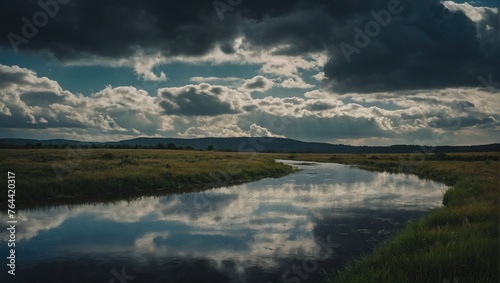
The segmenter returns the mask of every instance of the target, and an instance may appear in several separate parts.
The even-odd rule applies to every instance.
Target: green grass
[[[3,183],[7,185],[6,172],[11,171],[16,174],[16,201],[27,201],[72,198],[91,196],[100,196],[128,193],[135,193],[156,191],[161,188],[166,192],[184,192],[250,181],[268,177],[277,177],[292,173],[293,169],[280,163],[275,163],[273,157],[269,155],[255,155],[244,153],[204,152],[192,151],[101,149],[10,149],[0,151],[0,166]],[[0,201],[5,201],[7,194],[5,185],[0,192]]]
[[[498,153],[484,154],[463,153],[465,154],[448,154],[445,158],[423,155],[394,154],[380,155],[332,155],[298,154],[295,159],[300,160],[349,164],[370,170],[409,173],[415,174],[422,178],[440,181],[452,186],[443,196],[443,207],[432,211],[424,217],[410,222],[396,237],[371,253],[349,261],[342,270],[334,270],[327,274],[324,282],[485,282],[499,282],[499,180],[500,166]]]

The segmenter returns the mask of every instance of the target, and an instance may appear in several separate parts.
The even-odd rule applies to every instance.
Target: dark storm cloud
[[[159,90],[159,104],[164,110],[167,115],[194,116],[214,116],[226,114],[233,114],[242,112],[241,107],[241,102],[245,95],[229,89],[227,87],[213,86],[204,83],[199,85],[191,85],[179,88],[167,88]]]
[[[0,70],[0,75],[1,73],[0,80],[0,89],[1,89],[14,85],[18,85],[26,83],[27,82],[26,78],[29,76],[26,74],[22,74],[11,72],[4,72],[4,70]]]
[[[370,39],[370,43],[362,48],[355,46],[356,27],[362,31],[373,18],[372,11],[388,10],[388,4],[397,0],[350,1],[340,0],[302,1],[298,0],[256,1],[244,1],[232,10],[224,12],[224,22],[220,21],[211,1],[133,1],[69,0],[67,4],[60,4],[58,13],[47,22],[27,44],[19,44],[19,50],[48,51],[61,60],[82,59],[92,55],[111,58],[127,58],[139,50],[159,52],[165,56],[186,55],[200,55],[210,51],[217,43],[225,53],[235,53],[231,41],[242,34],[254,49],[268,49],[280,45],[275,54],[292,55],[302,55],[306,52],[327,51],[332,57],[324,67],[326,86],[337,92],[369,92],[468,86],[479,86],[478,77],[491,75],[495,80],[500,77],[498,53],[499,48],[498,23],[498,13],[486,12],[482,21],[476,24],[460,11],[450,12],[439,0],[400,1],[402,12],[392,15],[389,23]],[[10,48],[11,44],[7,35],[12,32],[22,36],[23,16],[32,22],[34,13],[42,10],[35,0],[20,1],[7,0],[0,3],[0,45]],[[347,61],[340,47],[343,42],[355,47],[360,51],[350,55]],[[56,3],[55,0],[42,0],[43,3]]]
[[[253,25],[245,26],[245,34],[248,40],[253,44],[258,46],[262,46],[267,49],[279,45],[286,45],[286,48],[281,48],[274,54],[281,55],[301,55],[305,52],[312,52],[323,51],[327,45],[328,41],[333,39],[331,30],[334,25],[334,22],[330,15],[325,14],[323,10],[319,7],[311,10],[300,10],[292,12],[291,14],[283,15],[277,18],[266,19]]]
[[[108,57],[119,58],[133,54],[137,48],[160,50],[164,55],[200,55],[211,49],[217,42],[226,53],[234,52],[229,40],[241,33],[241,23],[249,19],[259,21],[266,17],[279,17],[287,15],[298,9],[309,9],[319,4],[305,1],[262,1],[247,1],[230,11],[225,11],[223,23],[219,18],[212,1],[187,0],[183,1],[163,1],[153,0],[137,1],[133,0],[113,1],[87,0],[4,0],[0,5],[0,44],[11,48],[11,43],[7,35],[11,32],[23,37],[22,30],[25,22],[21,19],[25,17],[32,25],[34,15],[45,10],[37,3],[45,3],[54,13],[48,16],[47,24],[40,27],[36,35],[29,39],[29,43],[19,45],[19,50],[38,50],[45,49],[52,52],[60,59],[70,59],[87,55],[96,55]],[[53,4],[58,7],[56,11]]]
[[[473,87],[479,86],[478,76],[492,76],[496,81],[500,77],[498,13],[491,10],[484,11],[482,20],[476,23],[460,11],[450,12],[439,0],[425,0],[419,1],[399,0],[352,1],[334,0],[311,2],[310,6],[303,4],[288,13],[264,18],[258,24],[249,26],[245,36],[253,43],[268,48],[280,44],[287,47],[278,49],[277,53],[292,55],[321,50],[327,50],[332,57],[324,67],[325,76],[325,86],[336,92],[368,92],[391,91],[414,89],[427,89],[468,86]],[[381,31],[369,38],[369,45],[360,48],[355,45],[356,27],[366,33],[365,27],[372,21],[378,23]],[[352,54],[348,60],[340,48],[343,42],[358,48],[359,52]],[[390,11],[391,19],[382,25],[374,19],[373,13],[385,13],[379,11]]]
[[[257,76],[245,82],[241,88],[241,89],[249,91],[258,91],[262,92],[272,88],[273,84],[274,83],[270,80],[262,76]]]
[[[266,87],[266,83],[265,78],[261,77],[257,77],[253,82],[249,82],[246,86],[247,89],[259,89],[264,88]]]
[[[360,48],[359,54],[355,53],[351,56],[352,62],[348,61],[340,49],[336,47],[333,58],[326,64],[324,70],[331,88],[339,92],[360,92],[391,91],[407,89],[424,89],[467,86],[479,86],[478,75],[493,74],[493,78],[498,78],[500,74],[498,67],[499,63],[498,54],[498,24],[491,18],[486,19],[491,27],[489,31],[479,30],[480,34],[489,34],[485,40],[481,40],[476,29],[476,24],[461,12],[450,12],[438,1],[426,0],[424,1],[401,1],[403,10],[400,14],[393,16],[387,27],[382,27],[380,32],[377,36],[370,38],[371,42],[366,48]],[[365,14],[364,20],[357,25],[362,30],[373,17]],[[355,31],[351,30],[351,38],[345,41],[354,46]]]
[[[64,97],[63,97],[52,92],[26,92],[28,93],[24,93],[20,96],[23,102],[28,106],[34,107],[35,106],[46,107],[52,104],[57,103],[64,103]]]
[[[95,55],[114,58],[119,58],[132,55],[136,48],[160,50],[168,55],[182,54],[199,55],[210,49],[215,42],[224,41],[226,37],[234,33],[235,25],[227,24],[221,24],[217,18],[211,1],[138,1],[130,0],[118,1],[80,0],[69,0],[67,4],[58,4],[59,12],[49,19],[48,24],[40,28],[37,34],[26,44],[19,45],[19,50],[35,50],[46,49],[61,59],[71,59],[89,55]],[[33,23],[33,15],[39,11],[43,11],[37,0],[20,1],[12,0],[2,1],[0,33],[2,46],[12,46],[7,36],[11,31],[22,36],[23,16]],[[51,0],[41,0],[45,3],[49,2],[58,3]]]
[[[480,118],[476,117],[467,117],[444,118],[438,120],[434,122],[430,123],[430,127],[451,129],[464,128],[478,126],[478,127],[497,124],[495,120],[491,117],[486,117]]]
[[[325,102],[317,101],[316,101],[313,103],[307,104],[305,108],[306,109],[312,111],[323,111],[331,109],[335,107],[334,105],[329,104]]]
[[[33,82],[32,78],[32,74],[23,71],[22,69],[18,68],[16,70],[3,68],[0,65],[0,89],[4,89],[10,87],[30,85],[36,84],[37,86],[42,88],[46,88],[50,87],[50,83],[47,81],[43,81]]]

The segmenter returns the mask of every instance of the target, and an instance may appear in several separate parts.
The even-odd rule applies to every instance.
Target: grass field
[[[461,154],[433,155],[414,154],[360,155],[320,155],[312,154],[288,156],[298,160],[339,163],[357,165],[363,169],[416,174],[422,178],[440,181],[452,186],[443,197],[443,207],[432,211],[423,218],[412,221],[394,238],[372,253],[350,261],[343,270],[327,271],[325,282],[461,282],[499,282],[499,256],[499,184],[500,166],[498,153],[481,154],[463,153]]]
[[[268,177],[277,177],[291,173],[293,169],[280,163],[275,163],[273,157],[268,155],[254,155],[247,153],[204,152],[171,150],[73,149],[10,149],[0,151],[0,171],[6,174],[2,177],[3,183],[7,185],[6,172],[10,171],[16,174],[16,202],[55,199],[64,199],[91,196],[102,196],[126,193],[156,191],[162,188],[164,192],[184,192],[250,181]],[[6,186],[2,186],[0,200],[5,202],[7,195]]]

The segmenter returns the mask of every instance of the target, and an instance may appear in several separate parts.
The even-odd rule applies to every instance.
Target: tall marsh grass
[[[499,183],[500,165],[497,152],[477,157],[472,154],[446,155],[446,161],[436,157],[416,161],[410,166],[412,170],[405,173],[412,173],[424,178],[445,182],[452,186],[443,196],[443,207],[432,211],[424,217],[409,222],[405,228],[393,239],[386,242],[383,246],[360,258],[351,259],[342,270],[333,270],[326,274],[325,282],[499,282],[499,256]],[[401,172],[401,167],[389,166],[384,160],[401,158],[396,155],[377,155],[377,158],[369,158],[371,169]],[[366,164],[364,160],[358,157],[344,155],[335,157],[335,161],[348,164]],[[315,161],[314,156],[309,156],[308,160]],[[488,158],[487,162],[480,159]]]

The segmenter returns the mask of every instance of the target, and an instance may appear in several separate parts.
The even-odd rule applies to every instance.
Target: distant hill
[[[60,139],[41,140],[29,139],[28,139],[6,138],[2,139],[0,139],[0,145],[4,144],[5,145],[18,145],[23,146],[28,144],[32,144],[34,145],[38,143],[45,145],[51,144],[56,145],[66,145],[64,144],[73,145],[86,144],[90,144],[92,143],[72,140]]]
[[[60,139],[44,140],[22,139],[9,139],[11,138],[0,139],[0,147],[7,148],[17,147],[64,146],[77,146],[114,147],[120,148],[133,147],[137,147],[146,148],[150,147],[165,148],[170,144],[176,147],[199,149],[206,150],[210,144],[217,150],[225,150],[245,152],[282,152],[303,153],[307,152],[314,153],[397,153],[448,152],[500,152],[500,144],[477,145],[471,146],[449,146],[425,147],[417,145],[368,146],[354,146],[337,144],[306,142],[284,138],[230,137],[232,138],[203,138],[191,139],[169,138],[138,138],[114,142],[86,142],[71,140]]]

